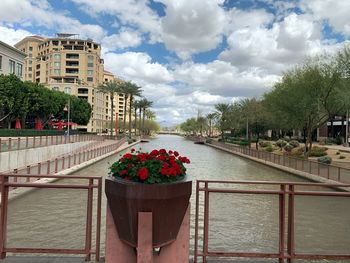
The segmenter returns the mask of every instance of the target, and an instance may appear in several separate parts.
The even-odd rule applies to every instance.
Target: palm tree
[[[145,120],[146,114],[145,116],[146,109],[147,109],[152,106],[153,102],[146,99],[147,98],[142,98],[140,101],[140,110],[141,108],[143,113],[142,124],[142,130],[141,128],[143,135],[144,133]]]
[[[132,110],[133,98],[136,96],[141,96],[141,91],[142,93],[141,87],[140,87],[135,84],[131,82],[125,82],[123,86],[123,93],[128,96],[129,100],[129,137],[131,137],[131,122]]]
[[[149,120],[153,120],[157,117],[156,116],[155,112],[154,112],[150,110],[147,110],[146,108],[145,114],[147,119]]]
[[[221,132],[221,136],[224,141],[224,130],[227,128],[228,124],[228,113],[229,113],[231,109],[231,105],[227,103],[219,103],[215,105],[216,113],[215,113],[219,120],[219,124]]]
[[[137,110],[139,109],[141,111],[140,101],[141,103],[140,99],[139,101],[134,101],[133,106],[135,113],[134,111],[135,118],[135,122],[134,120],[135,126],[135,137],[137,134]],[[141,127],[139,124],[139,132],[141,135]],[[141,118],[139,121],[141,122]]]
[[[216,118],[216,114],[214,113],[208,113],[206,117],[209,123],[209,137],[213,136],[212,135],[212,123],[215,118]]]
[[[113,115],[114,99],[115,95],[121,92],[123,84],[119,81],[114,80],[112,81],[106,82],[103,84],[97,87],[97,92],[103,93],[105,94],[109,94],[110,100],[111,109],[110,107],[111,120],[110,125],[111,135],[113,135]]]

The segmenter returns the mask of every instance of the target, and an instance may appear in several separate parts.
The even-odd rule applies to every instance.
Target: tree
[[[142,109],[142,126],[141,130],[144,135],[145,129],[144,131],[145,127],[144,127],[146,115],[146,110],[152,106],[153,102],[146,99],[147,98],[143,98],[139,101],[140,103],[140,109]]]
[[[133,98],[136,96],[141,96],[141,91],[142,93],[141,87],[139,87],[135,84],[131,82],[125,82],[123,85],[122,92],[129,96],[129,137],[131,137],[131,124],[132,126],[131,120],[132,110]]]
[[[230,128],[229,118],[229,114],[231,109],[231,105],[226,103],[219,103],[215,105],[216,113],[215,111],[218,120],[218,124],[221,132],[221,136],[224,141],[224,131],[229,128]]]
[[[137,110],[141,111],[141,108],[140,101],[134,101],[133,105],[135,118],[134,122],[135,130],[135,137],[137,134],[137,125],[138,127],[137,118]],[[139,125],[139,133],[141,136],[141,125]],[[141,122],[141,117],[139,117],[139,122]]]
[[[114,101],[115,95],[121,92],[122,92],[122,82],[114,80],[112,81],[106,82],[103,84],[97,87],[97,92],[103,93],[105,94],[109,94],[110,100],[111,109],[110,107],[111,120],[110,125],[111,135],[113,135],[113,111]]]
[[[79,98],[75,96],[70,96],[70,117],[72,121],[78,124],[83,125],[87,125],[91,117],[92,108],[90,104],[85,100]]]
[[[215,120],[216,116],[216,114],[214,113],[209,113],[208,115],[207,113],[206,119],[208,120],[209,124],[209,137],[213,136],[212,135],[212,131],[213,121]]]

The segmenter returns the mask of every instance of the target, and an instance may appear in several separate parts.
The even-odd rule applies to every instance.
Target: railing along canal
[[[23,174],[29,174],[27,175],[36,174],[41,175],[50,174],[54,174],[64,170],[80,164],[109,153],[114,151],[119,148],[122,144],[126,142],[126,138],[122,139],[108,145],[100,146],[95,147],[91,149],[88,149],[64,156],[50,160],[31,165],[24,167],[20,167],[9,172],[16,175]],[[18,181],[18,177],[13,175],[12,179],[16,182]],[[30,178],[28,177],[19,177],[29,182]],[[33,177],[30,177],[34,180],[37,180]]]
[[[291,156],[281,155],[264,151],[262,151],[241,146],[238,146],[215,141],[213,140],[210,144],[223,148],[227,150],[245,155],[286,167],[297,170],[298,171],[307,173],[336,181],[343,183],[350,183],[350,169],[345,168],[333,165],[329,165],[320,163],[316,161],[308,160],[297,158]]]
[[[226,181],[204,180],[197,180],[196,187],[195,236],[194,262],[197,263],[201,256],[203,262],[207,262],[207,257],[212,257],[233,258],[237,257],[250,258],[272,258],[279,259],[280,263],[286,262],[291,263],[295,259],[318,259],[341,260],[350,259],[350,251],[346,254],[334,254],[297,253],[296,248],[295,239],[295,229],[296,225],[295,221],[296,213],[295,209],[297,196],[316,197],[314,196],[334,198],[344,197],[348,198],[350,203],[350,192],[339,192],[333,191],[329,188],[340,186],[336,184],[308,183],[282,182],[242,181]],[[210,216],[209,203],[209,198],[211,193],[225,194],[262,195],[270,195],[278,197],[278,225],[275,227],[278,228],[279,238],[278,246],[275,253],[267,252],[229,251],[217,251],[209,247],[209,220]],[[325,190],[320,191],[313,189],[310,191],[295,189],[298,187],[307,187],[312,188],[325,187]],[[203,229],[202,237],[203,242],[201,250],[199,246],[199,238],[200,236],[199,229]],[[203,191],[204,197],[204,202],[200,201],[200,195]],[[199,220],[200,210],[203,210],[203,219]],[[255,189],[248,188],[245,186],[259,186]],[[348,188],[350,185],[342,185]],[[268,189],[260,189],[265,186]],[[199,225],[201,220],[203,225]],[[273,207],[269,207],[265,209],[270,209]],[[232,237],[237,239],[240,237]],[[216,231],[211,228],[211,231]],[[337,230],[333,229],[334,233]]]
[[[5,152],[7,151],[18,150],[41,147],[53,145],[65,144],[70,143],[86,141],[98,141],[105,140],[105,137],[96,135],[72,135],[68,136],[60,135],[56,135],[54,136],[36,136],[28,137],[6,138],[0,138],[0,152]]]
[[[97,262],[100,258],[100,240],[101,218],[102,179],[102,177],[74,176],[66,176],[58,175],[60,176],[44,175],[22,175],[0,174],[1,182],[1,204],[0,227],[0,258],[4,260],[7,252],[18,253],[40,253],[63,254],[85,254],[85,259],[90,262],[91,256],[93,253]],[[60,248],[37,248],[7,247],[6,243],[7,239],[7,220],[9,201],[9,189],[13,187],[57,189],[71,189],[80,190],[84,189],[87,190],[86,224],[85,227],[85,241],[84,248],[80,249]],[[80,184],[76,183],[72,184],[42,184],[27,182],[10,182],[12,177],[22,177],[26,178],[30,177],[41,178],[75,180],[84,180],[85,184]],[[93,249],[92,245],[93,205],[94,189],[98,190],[97,191],[96,220],[95,246]]]

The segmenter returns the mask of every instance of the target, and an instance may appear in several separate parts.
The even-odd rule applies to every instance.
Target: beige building
[[[81,39],[73,34],[57,34],[57,38],[45,38],[38,36],[34,36],[26,37],[15,45],[16,47],[27,55],[24,65],[24,79],[43,84],[49,88],[67,93],[88,101],[92,106],[92,116],[87,126],[78,126],[78,129],[85,130],[91,132],[102,132],[106,127],[106,99],[104,94],[96,92],[96,88],[103,83],[104,79],[103,65],[104,61],[101,57],[101,46],[90,39]]]
[[[24,64],[24,60],[26,56],[27,55],[23,52],[1,41],[0,42],[0,74],[8,75],[9,74],[14,74],[18,76],[19,78],[23,79]]]

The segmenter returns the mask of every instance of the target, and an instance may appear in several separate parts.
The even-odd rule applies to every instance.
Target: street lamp
[[[70,126],[69,128],[70,120],[70,98],[68,98],[68,104],[65,106],[64,111],[68,111],[68,115],[67,119],[68,117],[67,124],[67,134],[69,137],[70,133]]]

